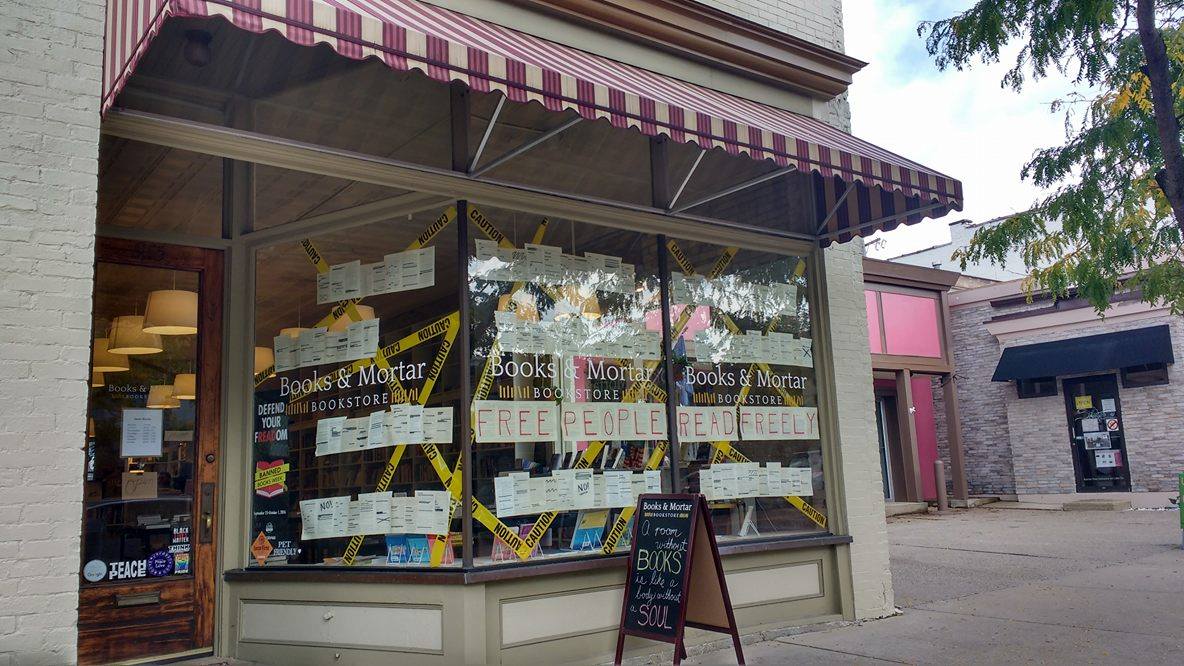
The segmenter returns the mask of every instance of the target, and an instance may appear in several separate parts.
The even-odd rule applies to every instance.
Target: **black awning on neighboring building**
[[[1110,370],[1143,365],[1174,362],[1169,325],[1151,327],[1013,347],[1004,350],[991,381],[1006,381],[1061,376],[1101,370]]]

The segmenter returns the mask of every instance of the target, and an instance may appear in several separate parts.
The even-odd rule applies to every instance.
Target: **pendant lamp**
[[[180,407],[180,402],[174,395],[174,389],[173,385],[152,385],[150,388],[147,401],[147,407],[157,409],[168,409]]]
[[[101,373],[110,372],[119,372],[126,371],[130,369],[129,359],[124,355],[111,353],[108,349],[108,338],[96,338],[93,345],[92,364],[92,371]]]
[[[143,329],[145,333],[161,335],[191,335],[197,333],[198,305],[198,293],[190,291],[171,289],[151,291],[148,295],[144,318]]]
[[[280,330],[279,334],[282,336],[286,336],[292,339],[298,339],[301,333],[310,329],[303,327],[297,326],[295,327],[287,327]]]
[[[194,400],[196,396],[196,373],[181,373],[176,375],[175,374],[173,386],[174,392],[174,397],[180,400]]]
[[[92,371],[92,378],[90,386],[93,388],[96,388],[105,386],[105,378],[103,373],[98,371]]]
[[[597,296],[593,295],[585,299],[584,299],[581,310],[581,314],[584,318],[592,320],[599,319],[601,316],[601,312]]]
[[[163,349],[159,335],[143,332],[144,317],[137,315],[126,315],[117,317],[113,320],[109,336],[108,351],[114,354],[136,355],[160,353]]]
[[[274,352],[272,348],[268,347],[256,346],[254,349],[254,364],[253,374],[258,375],[269,368],[273,368],[268,377],[274,376]]]
[[[350,324],[355,323],[347,314],[344,314],[334,321],[328,328],[328,332],[340,332],[345,331]],[[363,321],[376,318],[374,308],[370,306],[358,304],[354,306],[357,310],[360,316],[360,321]]]

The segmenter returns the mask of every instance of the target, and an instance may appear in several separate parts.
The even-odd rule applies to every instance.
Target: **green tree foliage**
[[[939,67],[963,69],[979,63],[998,62],[1006,45],[1015,42],[1022,48],[1001,84],[1020,91],[1027,79],[1041,78],[1053,69],[1072,77],[1086,93],[1053,105],[1053,111],[1066,113],[1066,143],[1038,151],[1020,174],[1049,193],[1026,212],[976,232],[970,244],[956,255],[963,264],[985,261],[1001,264],[1010,250],[1019,250],[1029,274],[1025,286],[1028,291],[1047,290],[1060,299],[1076,292],[1103,313],[1116,291],[1138,290],[1145,301],[1168,304],[1176,314],[1184,313],[1184,259],[1181,244],[1184,221],[1184,151],[1181,147],[1180,117],[1184,114],[1184,37],[1179,16],[1184,0],[982,0],[964,12],[946,20],[922,23],[918,30]]]

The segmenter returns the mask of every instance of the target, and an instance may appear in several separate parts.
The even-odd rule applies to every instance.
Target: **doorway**
[[[1126,456],[1124,431],[1116,375],[1110,374],[1063,380],[1069,431],[1078,492],[1126,492],[1130,490],[1129,461]]]
[[[896,501],[898,494],[896,487],[903,474],[900,458],[900,441],[897,417],[896,396],[876,390],[876,415],[884,498],[888,501]]]
[[[211,648],[213,640],[220,414],[222,254],[214,250],[109,239],[97,239],[93,319],[92,377],[89,392],[85,454],[77,659],[84,664],[194,652]]]

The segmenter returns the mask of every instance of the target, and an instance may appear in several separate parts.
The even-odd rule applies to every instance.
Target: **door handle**
[[[201,517],[201,521],[199,525],[199,542],[205,544],[212,543],[213,539],[213,520],[215,487],[215,483],[203,483],[201,487],[200,499]]]

